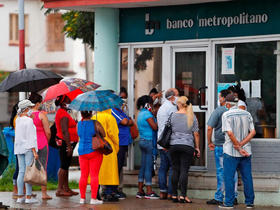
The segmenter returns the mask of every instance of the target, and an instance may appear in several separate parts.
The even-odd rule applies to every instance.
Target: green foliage
[[[9,72],[1,71],[0,69],[0,82],[2,82],[9,74]]]
[[[3,174],[1,179],[0,180],[0,191],[13,191],[13,175],[15,170],[15,166],[13,165],[9,165],[9,166]],[[57,182],[53,181],[48,181],[47,185],[47,189],[50,190],[56,190],[58,185]],[[70,181],[72,182],[69,182],[69,187],[72,189],[78,189],[79,187],[79,186],[78,182],[74,181]],[[41,189],[41,187],[39,186],[32,186],[32,189],[35,191],[40,191]]]
[[[13,191],[13,174],[15,170],[15,166],[13,165],[9,165],[9,166],[5,171],[3,174],[1,179],[0,180],[0,191]]]
[[[66,35],[66,36],[71,38],[75,40],[75,39],[79,38],[83,40],[83,43],[86,43],[90,45],[93,50],[94,46],[94,14],[95,13],[91,12],[70,11],[63,14],[62,15],[63,20],[65,21],[65,25],[63,29],[63,31]]]

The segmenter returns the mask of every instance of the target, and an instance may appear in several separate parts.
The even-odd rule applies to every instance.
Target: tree
[[[66,36],[71,38],[75,40],[76,39],[78,38],[83,40],[84,41],[82,42],[90,45],[93,50],[94,48],[94,14],[95,13],[91,12],[70,11],[63,14],[62,15],[63,20],[65,21],[65,25],[63,29],[63,31],[66,35]]]

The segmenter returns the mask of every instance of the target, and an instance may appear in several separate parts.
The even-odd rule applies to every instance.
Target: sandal
[[[72,193],[71,192],[63,191],[57,191],[56,194],[57,197],[66,196],[72,196]]]
[[[47,195],[45,196],[44,197],[43,195],[42,200],[51,200],[53,198],[51,196]]]
[[[179,202],[177,196],[172,196],[171,198],[173,202],[174,203],[175,203]]]
[[[186,196],[187,197],[180,196],[179,202],[182,203],[192,203],[192,201]]]

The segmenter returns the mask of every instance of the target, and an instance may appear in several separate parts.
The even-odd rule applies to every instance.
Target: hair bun
[[[186,102],[187,105],[190,105],[190,101],[188,99]]]

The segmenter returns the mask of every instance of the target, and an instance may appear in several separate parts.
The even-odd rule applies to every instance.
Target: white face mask
[[[27,116],[31,117],[30,116],[32,115],[33,111],[32,109],[29,109],[27,113],[26,112]]]
[[[175,105],[177,105],[177,102],[179,98],[180,97],[174,96],[175,99],[172,103]]]

